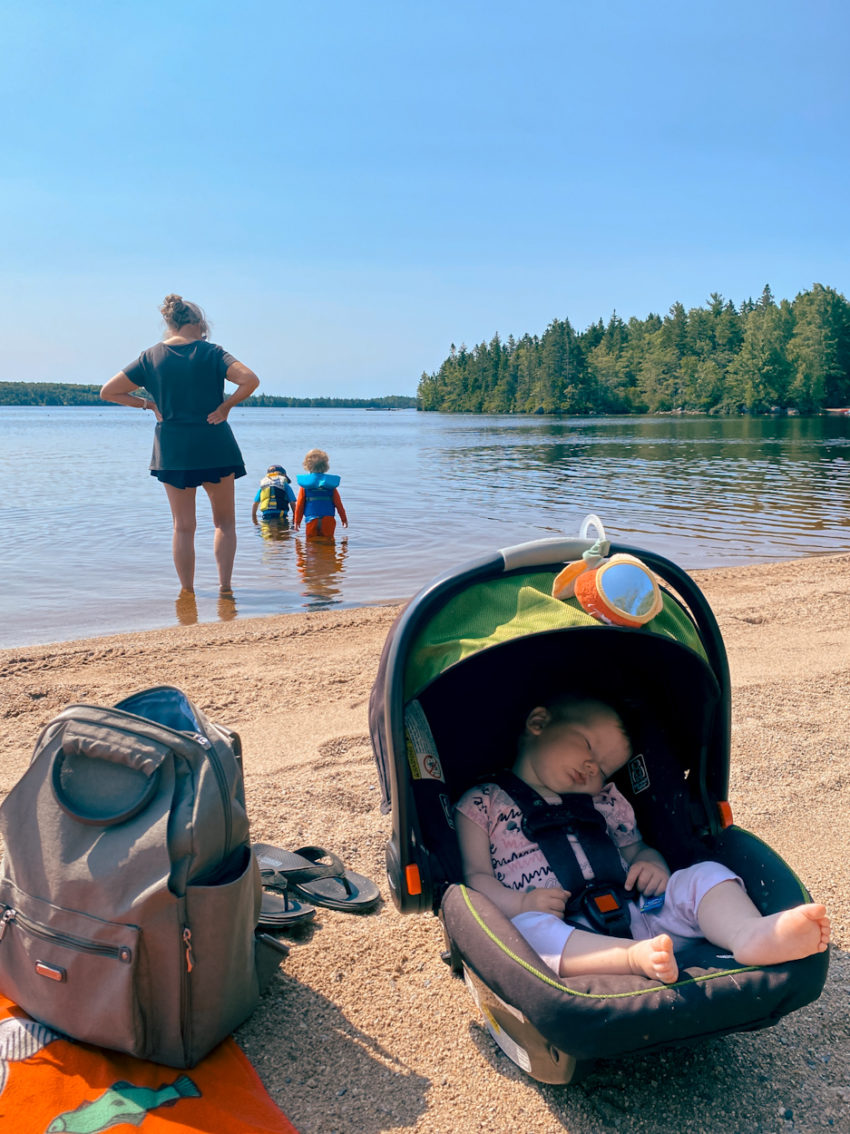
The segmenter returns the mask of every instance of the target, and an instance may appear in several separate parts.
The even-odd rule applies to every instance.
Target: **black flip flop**
[[[291,895],[284,890],[278,893],[267,890],[263,890],[261,908],[258,920],[258,927],[266,929],[281,929],[304,924],[312,920],[316,914],[316,909],[311,905]]]
[[[304,846],[292,852],[266,844],[254,844],[253,849],[259,864],[264,885],[276,888],[284,885],[287,892],[314,905],[345,912],[369,913],[380,901],[380,893],[374,881],[347,869],[339,857],[318,846]]]

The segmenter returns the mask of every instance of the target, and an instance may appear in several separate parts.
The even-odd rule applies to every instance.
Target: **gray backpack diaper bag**
[[[5,851],[0,872],[0,991],[39,1021],[71,1037],[175,1067],[191,1067],[250,1014],[282,956],[269,939],[254,937],[261,899],[260,875],[250,844],[238,736],[208,720],[177,688],[161,686],[135,694],[111,709],[77,704],[66,709],[41,732],[30,766],[0,808],[0,829]]]

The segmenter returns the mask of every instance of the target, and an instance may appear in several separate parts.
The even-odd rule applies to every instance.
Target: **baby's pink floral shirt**
[[[491,859],[495,876],[506,887],[522,891],[532,888],[559,887],[559,883],[538,845],[526,838],[521,829],[522,813],[510,796],[499,785],[488,783],[471,788],[461,797],[456,808],[458,812],[487,831],[490,842]],[[604,817],[609,837],[618,848],[633,844],[641,839],[632,807],[614,784],[608,784],[592,800],[594,806]],[[589,881],[593,878],[592,868],[576,838],[570,834],[570,839],[584,877]],[[547,796],[551,802],[559,802],[559,796]]]

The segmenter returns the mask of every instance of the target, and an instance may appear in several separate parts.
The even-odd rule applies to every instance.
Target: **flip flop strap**
[[[291,853],[309,860],[313,865],[303,867],[283,868],[261,868],[260,872],[263,885],[274,889],[285,889],[287,885],[310,882],[323,878],[344,876],[345,866],[338,856],[317,846],[304,846]],[[330,863],[322,863],[315,861],[321,858],[329,859]]]
[[[331,877],[342,877],[345,873],[345,865],[339,856],[318,846],[309,845],[295,849],[294,853],[310,860],[314,865],[309,868],[304,868],[304,877],[298,877],[298,871],[288,872],[286,876],[292,878],[293,881],[304,881],[318,878]],[[319,858],[329,860],[326,864],[318,862]],[[308,878],[308,871],[312,872]]]
[[[266,887],[271,890],[279,891],[283,899],[283,911],[284,913],[288,912],[295,907],[290,896],[287,892],[287,888],[285,883],[279,887],[270,884]],[[279,911],[266,911],[269,912],[275,913]],[[261,916],[262,914],[262,904],[261,906]]]

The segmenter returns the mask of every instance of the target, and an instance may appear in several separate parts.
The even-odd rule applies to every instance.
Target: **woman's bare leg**
[[[189,593],[194,593],[194,577],[195,561],[194,538],[196,525],[195,488],[180,489],[166,483],[165,488],[172,513],[173,525],[172,550],[174,563],[182,588]]]
[[[595,974],[620,975],[641,975],[669,984],[678,978],[678,966],[674,955],[672,939],[664,933],[649,940],[635,941],[629,938],[614,938],[574,928],[564,947],[558,971],[562,977]]]
[[[230,592],[236,548],[235,497],[234,488],[235,476],[231,474],[217,483],[204,483],[203,487],[209,497],[212,509],[212,517],[215,528],[214,553],[218,569],[220,590]]]

